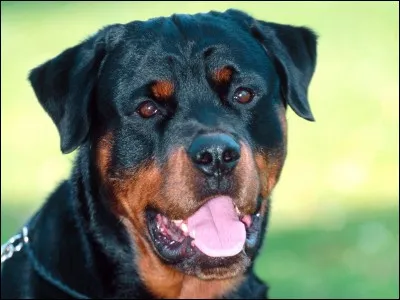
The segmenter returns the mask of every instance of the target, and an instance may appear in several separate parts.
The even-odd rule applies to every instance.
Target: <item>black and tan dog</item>
[[[270,194],[277,182],[286,156],[286,122],[285,113],[287,104],[300,116],[308,120],[314,120],[307,99],[307,90],[316,65],[316,35],[307,28],[258,21],[237,10],[191,15],[180,15],[108,26],[77,46],[68,49],[58,56],[33,70],[29,78],[39,101],[56,125],[60,135],[62,153],[68,153],[80,147],[70,179],[62,183],[27,225],[23,247],[4,262],[1,278],[2,298],[267,298],[267,286],[253,274],[253,263],[262,243],[266,228]]]

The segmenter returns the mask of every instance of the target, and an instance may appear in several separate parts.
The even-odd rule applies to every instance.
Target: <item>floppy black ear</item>
[[[108,41],[111,28],[115,28],[118,25],[112,25],[100,31],[96,34],[83,42],[73,47],[66,50],[56,57],[35,68],[30,72],[29,79],[36,95],[40,103],[44,109],[50,116],[57,127],[61,141],[61,152],[66,153],[71,152],[81,145],[87,137],[89,132],[91,120],[90,104],[92,100],[94,88],[97,80],[101,64],[106,54]]]
[[[317,36],[313,31],[305,27],[299,27],[255,20],[245,13],[235,10],[228,10],[228,13],[243,20],[251,30],[255,37],[260,41],[270,57],[274,60],[278,72],[283,82],[282,87],[283,95],[286,102],[299,116],[310,121],[315,121],[308,100],[308,87],[313,76],[316,64],[317,52]]]
[[[317,37],[315,33],[306,27],[298,27],[287,25],[283,25],[269,22],[259,21],[253,26],[253,32],[258,36],[269,55],[274,59],[280,74],[283,79],[283,94],[287,103],[299,116],[310,121],[315,121],[308,100],[308,88],[315,70],[317,53]]]

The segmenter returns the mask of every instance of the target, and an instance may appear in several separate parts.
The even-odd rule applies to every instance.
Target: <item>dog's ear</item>
[[[253,35],[260,41],[269,56],[273,60],[282,81],[282,93],[284,97],[284,101],[301,117],[310,121],[315,121],[308,100],[308,88],[315,70],[317,54],[317,36],[310,28],[285,25],[256,20],[246,14],[236,10],[229,10],[228,13],[244,21],[251,30]]]
[[[253,24],[252,30],[256,37],[260,40],[270,57],[274,60],[279,74],[283,81],[282,90],[286,103],[301,117],[310,121],[315,121],[308,100],[308,88],[315,70],[317,53],[317,37],[315,33],[306,27],[298,27],[261,21],[258,21]]]
[[[72,152],[84,142],[88,136],[91,122],[91,114],[90,107],[93,99],[93,94],[101,66],[107,52],[116,42],[116,38],[121,35],[122,25],[115,24],[105,28],[81,43],[64,51],[56,57],[48,61],[32,70],[29,75],[29,80],[40,103],[44,109],[49,115],[57,127],[60,136],[61,144],[61,151],[64,153]]]

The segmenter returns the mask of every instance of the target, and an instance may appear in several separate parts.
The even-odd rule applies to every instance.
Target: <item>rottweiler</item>
[[[299,117],[314,121],[307,95],[316,64],[317,35],[310,28],[280,24],[258,20],[239,10],[230,9],[224,12],[214,11],[190,15],[182,14],[107,26],[85,40],[32,70],[28,77],[38,100],[58,129],[62,153],[69,153],[79,148],[69,179],[61,183],[2,253],[1,298],[133,298],[268,298],[268,285],[254,274],[253,265],[265,237],[270,203],[270,196],[280,176],[287,152],[287,133],[286,110],[289,105]]]

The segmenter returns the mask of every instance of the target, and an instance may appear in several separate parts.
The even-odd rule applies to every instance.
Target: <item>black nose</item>
[[[223,174],[227,174],[232,171],[237,164],[240,157],[240,145],[230,136],[226,134],[203,134],[205,135],[200,135],[194,139],[188,150],[189,155],[197,168],[207,175],[215,176],[219,176]]]

